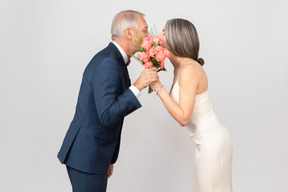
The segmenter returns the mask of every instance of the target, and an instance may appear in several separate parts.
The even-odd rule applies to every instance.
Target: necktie
[[[126,64],[127,67],[130,63],[131,61],[131,60],[129,57],[128,60]]]

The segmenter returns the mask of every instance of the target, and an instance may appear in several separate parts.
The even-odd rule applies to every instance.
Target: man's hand
[[[111,163],[108,170],[108,174],[106,175],[108,175],[108,179],[112,176],[114,167],[113,163],[112,165]]]
[[[158,80],[159,78],[158,74],[157,73],[157,69],[155,68],[151,68],[149,69],[144,69],[144,70],[137,80],[135,81],[133,85],[140,91],[145,88],[152,83]]]

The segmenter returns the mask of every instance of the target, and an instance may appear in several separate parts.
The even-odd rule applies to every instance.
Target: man
[[[107,180],[113,173],[113,165],[116,161],[118,156],[122,126],[124,117],[141,107],[137,97],[139,97],[141,90],[158,79],[157,69],[145,69],[137,80],[131,86],[126,64],[130,59],[130,55],[140,51],[139,38],[146,37],[150,37],[147,24],[142,13],[129,10],[118,13],[114,18],[111,30],[113,42],[93,57],[84,72],[78,99],[75,116],[67,132],[58,156],[60,162],[66,164],[68,173],[72,186],[74,192],[106,192]]]

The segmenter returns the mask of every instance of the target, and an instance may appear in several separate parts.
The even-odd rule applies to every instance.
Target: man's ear
[[[130,28],[126,28],[124,32],[125,36],[129,39],[131,40],[132,38],[133,30]]]

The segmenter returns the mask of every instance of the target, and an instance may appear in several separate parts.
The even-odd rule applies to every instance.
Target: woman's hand
[[[157,92],[162,86],[162,84],[159,79],[158,81],[156,81],[150,84],[150,88],[155,92]]]

